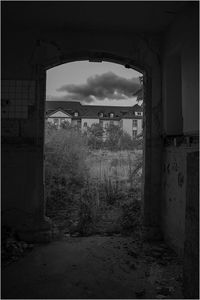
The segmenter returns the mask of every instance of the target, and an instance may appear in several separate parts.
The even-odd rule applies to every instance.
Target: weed
[[[96,223],[98,222],[105,216],[106,212],[116,208],[121,208],[122,212],[121,225],[123,230],[129,231],[135,228],[141,210],[138,209],[136,215],[136,209],[135,194],[138,202],[140,198],[141,180],[140,170],[142,165],[142,150],[134,150],[112,151],[104,149],[99,149],[93,150],[91,147],[91,133],[96,132],[99,139],[102,133],[98,126],[92,129],[89,137],[85,134],[68,126],[67,128],[58,129],[47,127],[46,131],[45,158],[45,190],[47,215],[55,221],[60,229],[68,228],[71,233],[77,232],[82,235],[87,235],[95,232]],[[96,140],[95,149],[99,141]]]

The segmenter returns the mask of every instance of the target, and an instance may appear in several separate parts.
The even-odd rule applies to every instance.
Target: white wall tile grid
[[[1,83],[1,106],[2,114],[1,114],[3,119],[27,119],[28,117],[28,105],[33,105],[35,101],[35,81],[33,80],[2,80]]]

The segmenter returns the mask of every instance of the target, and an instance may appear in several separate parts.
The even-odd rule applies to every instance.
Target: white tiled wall
[[[27,119],[28,117],[28,105],[33,105],[35,100],[35,81],[31,80],[2,80],[1,83],[1,114],[3,119]]]

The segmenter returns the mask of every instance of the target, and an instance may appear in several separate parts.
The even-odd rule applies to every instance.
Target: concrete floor
[[[14,262],[2,269],[2,298],[27,299],[33,298],[38,299],[95,299],[99,298],[106,299],[161,298],[182,298],[180,277],[181,267],[178,262],[170,259],[168,254],[167,262],[162,260],[163,252],[159,255],[159,248],[157,244],[157,255],[150,255],[152,246],[145,244],[141,245],[131,237],[109,236],[73,237],[66,237],[59,241],[55,241],[49,244],[35,246],[34,250],[18,261]]]

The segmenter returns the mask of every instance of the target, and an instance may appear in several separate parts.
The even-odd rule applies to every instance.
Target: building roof
[[[80,102],[76,101],[46,101],[46,112],[49,113],[51,111],[59,110],[60,109],[67,112],[72,114],[76,111],[80,112],[81,113],[82,106]]]
[[[64,117],[68,117],[71,118],[71,115],[67,113],[67,112],[62,109],[57,109],[55,110],[50,110],[48,113],[48,117],[62,117],[60,116]]]
[[[134,111],[137,112],[142,112],[143,111],[142,106],[141,106],[137,104],[135,105],[134,106]]]
[[[113,113],[115,118],[125,118],[129,117],[129,118],[134,116],[134,112],[141,112],[142,108],[137,104],[133,106],[111,106],[83,105],[79,102],[71,101],[46,101],[46,111],[47,115],[53,114],[51,113],[58,110],[60,110],[59,109],[73,116],[75,112],[78,112],[80,117],[91,118],[99,118],[99,114],[102,113],[105,118],[109,118],[110,117],[110,113]]]

